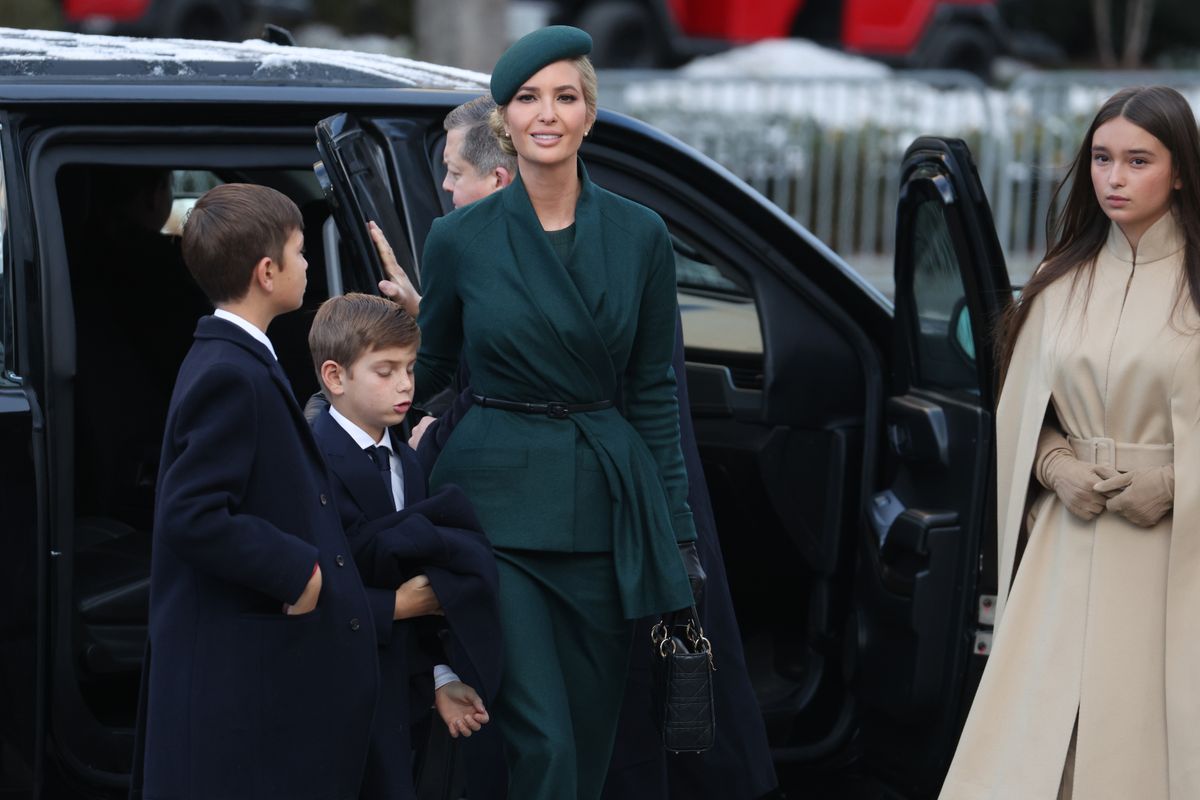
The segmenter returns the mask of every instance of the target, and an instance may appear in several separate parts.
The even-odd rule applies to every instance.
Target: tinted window
[[[672,238],[675,257],[679,305],[682,316],[684,339],[690,352],[705,351],[713,353],[742,354],[761,356],[763,349],[760,323],[755,304],[742,287],[728,277],[729,271],[713,264],[688,242],[674,234]]]
[[[917,324],[915,343],[916,374],[922,385],[940,388],[978,390],[978,380],[972,358],[974,350],[970,340],[970,328],[963,302],[964,294],[959,260],[949,233],[941,202],[930,200],[920,204],[916,209],[912,234],[913,258],[913,292]]]

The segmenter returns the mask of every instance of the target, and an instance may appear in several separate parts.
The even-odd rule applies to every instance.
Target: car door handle
[[[959,527],[959,516],[957,512],[946,510],[926,510],[910,508],[901,513],[893,522],[880,549],[880,557],[883,583],[890,590],[899,594],[910,595],[918,573],[927,568],[930,554],[929,541],[931,531]]]
[[[917,397],[905,396],[889,398],[887,406],[888,441],[895,455],[908,462],[929,462],[949,466],[949,438],[945,414],[942,408],[934,403]]]

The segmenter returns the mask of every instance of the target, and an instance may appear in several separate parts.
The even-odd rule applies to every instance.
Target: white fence
[[[1014,279],[1022,280],[1045,250],[1045,220],[1056,185],[1061,181],[1092,116],[1105,98],[1123,86],[1157,84],[1175,85],[1200,111],[1200,72],[1158,72],[1138,73],[1026,73],[1005,91],[988,88],[968,73],[900,72],[885,80],[844,79],[780,80],[742,77],[690,79],[671,72],[609,72],[600,74],[602,104],[647,121],[688,142],[736,173],[840,253],[890,293],[890,259],[894,243],[898,172],[903,151],[920,134],[962,137],[972,148]]]

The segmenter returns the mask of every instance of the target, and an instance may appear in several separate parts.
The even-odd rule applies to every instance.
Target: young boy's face
[[[414,388],[413,370],[416,359],[417,344],[406,347],[389,347],[372,350],[359,357],[349,368],[339,367],[340,393],[336,387],[330,387],[333,407],[376,439],[380,438],[384,429],[401,422],[411,406]]]
[[[308,263],[303,253],[304,239],[302,231],[296,229],[291,232],[282,250],[282,262],[276,276],[278,291],[278,304],[281,312],[291,311],[301,307],[307,282],[307,271]]]

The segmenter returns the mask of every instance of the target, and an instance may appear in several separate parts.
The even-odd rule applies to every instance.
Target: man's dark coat
[[[154,525],[148,655],[144,669],[139,741],[144,743],[144,769],[134,775],[134,795],[148,798],[346,800],[358,796],[377,691],[377,656],[368,601],[338,516],[324,462],[281,369],[266,348],[232,323],[207,316],[198,323],[194,343],[182,365],[172,398],[163,445]],[[285,617],[282,605],[298,600],[318,563],[324,579],[316,610],[304,615]]]

